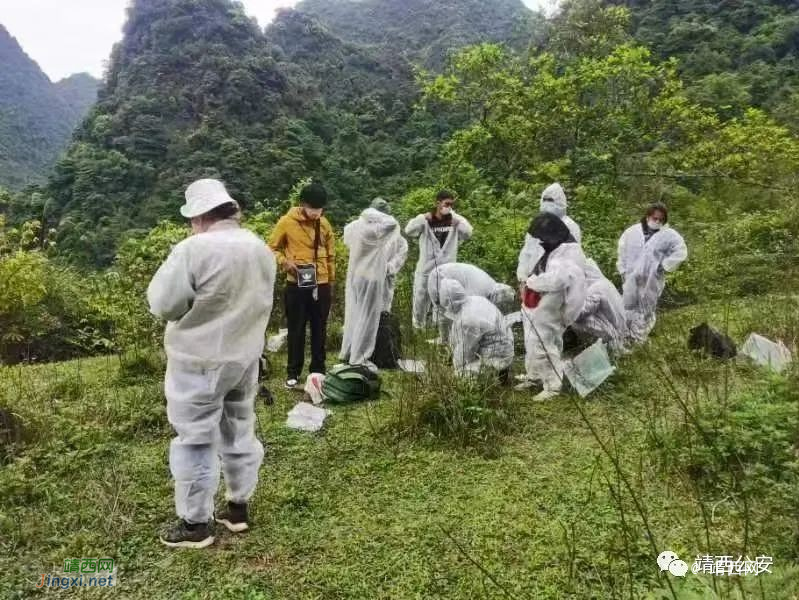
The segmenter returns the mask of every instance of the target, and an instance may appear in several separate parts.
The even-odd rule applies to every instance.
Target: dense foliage
[[[512,283],[518,249],[543,187],[555,179],[564,183],[570,199],[570,213],[583,225],[585,250],[613,277],[616,239],[650,200],[666,200],[672,208],[672,224],[687,236],[692,259],[671,279],[667,301],[685,303],[709,298],[755,294],[778,288],[799,275],[783,266],[799,254],[799,210],[795,194],[799,151],[798,139],[764,110],[748,107],[736,114],[700,104],[681,80],[679,63],[662,61],[630,35],[630,10],[593,0],[572,1],[549,23],[545,47],[532,43],[522,52],[503,44],[486,43],[451,52],[441,73],[417,71],[388,42],[367,46],[343,41],[307,13],[315,4],[305,3],[302,11],[283,11],[265,34],[230,0],[140,0],[132,4],[124,39],[115,49],[100,99],[46,188],[11,194],[0,190],[0,211],[17,230],[35,226],[57,245],[26,249],[25,260],[54,269],[50,261],[110,265],[112,270],[84,279],[88,326],[84,348],[120,350],[157,341],[161,326],[148,314],[143,298],[148,278],[185,230],[175,223],[184,185],[198,176],[221,176],[246,209],[246,224],[266,239],[277,218],[296,200],[297,186],[310,177],[324,182],[331,191],[330,217],[339,229],[376,194],[390,197],[401,222],[430,209],[437,187],[452,187],[459,196],[458,210],[476,225],[474,238],[462,247],[461,260],[477,263],[498,278]],[[31,266],[26,273],[40,289],[54,289],[42,270]],[[40,325],[23,330],[36,338],[51,330]],[[410,278],[402,278],[397,293],[409,294]],[[340,273],[345,271],[346,253],[339,248]],[[62,339],[76,340],[71,327]],[[24,305],[10,296],[8,306]],[[770,276],[780,268],[784,278]]]
[[[647,202],[666,199],[674,211],[672,222],[687,236],[695,258],[679,274],[672,289],[685,301],[695,297],[762,292],[784,284],[763,275],[777,268],[786,257],[798,255],[795,188],[799,158],[799,140],[763,112],[752,107],[729,119],[692,101],[672,62],[658,62],[647,49],[630,41],[624,32],[627,10],[590,1],[570,5],[576,13],[565,12],[552,24],[552,51],[515,55],[498,45],[485,44],[462,51],[442,75],[429,79],[425,87],[425,103],[433,114],[453,111],[468,115],[469,122],[444,145],[441,179],[461,192],[466,215],[473,209],[488,230],[487,243],[495,249],[480,248],[474,256],[500,256],[497,265],[512,265],[525,228],[517,226],[518,243],[508,247],[506,240],[515,218],[533,215],[541,189],[552,180],[563,181],[572,200],[570,211],[583,225],[585,250],[610,274],[614,272],[615,244],[622,229],[637,219]],[[501,216],[492,224],[490,216]]]
[[[616,4],[628,5],[632,12],[635,37],[642,43],[650,47],[659,58],[678,58],[681,74],[689,84],[689,92],[692,98],[706,106],[716,107],[726,117],[740,116],[748,105],[767,108],[786,124],[796,128],[799,111],[799,14],[795,0],[737,0],[733,2],[720,2],[708,0],[611,0]]]
[[[428,68],[441,68],[452,50],[467,45],[483,42],[504,42],[522,49],[535,42],[543,33],[543,21],[524,7],[522,0],[440,0],[433,2],[422,0],[386,1],[382,0],[345,0],[334,2],[327,0],[302,0],[296,9],[316,17],[336,35],[349,42],[370,45],[396,53]]]
[[[104,351],[112,347],[108,337],[109,321],[103,319],[91,301],[92,285],[73,270],[53,262],[48,255],[53,246],[53,231],[44,231],[38,221],[29,222],[17,227],[6,227],[0,214],[0,362],[12,362],[38,360],[60,360]]]
[[[54,84],[24,52],[17,42],[4,27],[0,24],[0,185],[16,188],[32,183],[43,182],[58,156],[68,143],[73,130],[95,100],[98,82],[87,74],[76,75]]]
[[[124,38],[115,48],[98,102],[51,179],[47,195],[53,198],[53,219],[59,221],[59,248],[83,264],[109,265],[124,231],[151,227],[162,218],[173,218],[185,184],[200,176],[221,176],[245,207],[277,205],[296,181],[309,175],[327,184],[335,200],[329,211],[335,220],[343,221],[376,195],[399,195],[435,161],[438,139],[452,129],[448,119],[436,120],[413,110],[419,94],[410,57],[399,51],[408,41],[395,37],[376,47],[346,42],[330,32],[310,15],[314,12],[283,11],[264,33],[231,0],[138,0],[131,5]],[[457,39],[441,38],[447,48],[465,45],[492,30],[491,36],[510,34],[511,23],[526,12],[519,2],[508,2],[485,13],[468,14],[465,6],[445,14]],[[390,10],[376,27],[393,17]],[[388,2],[396,10],[405,4]]]

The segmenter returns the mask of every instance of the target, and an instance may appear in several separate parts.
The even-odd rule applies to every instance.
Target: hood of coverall
[[[466,302],[467,296],[464,288],[458,281],[451,279],[443,279],[439,286],[439,302],[444,311],[446,318],[453,319],[459,313]]]
[[[566,216],[568,207],[567,197],[563,188],[559,183],[553,183],[542,192],[540,203],[540,211],[550,213],[562,218]]]

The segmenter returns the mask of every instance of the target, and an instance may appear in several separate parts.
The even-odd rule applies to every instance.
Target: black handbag
[[[318,219],[315,223],[315,233],[313,242],[314,246],[314,260],[313,264],[303,264],[297,265],[297,286],[300,288],[315,288],[318,286],[317,277],[318,250],[320,241],[320,223]]]

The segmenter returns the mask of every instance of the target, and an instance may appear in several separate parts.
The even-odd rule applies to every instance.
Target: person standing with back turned
[[[306,326],[310,323],[311,337],[311,363],[308,372],[325,374],[326,356],[326,328],[332,300],[332,287],[335,276],[335,240],[332,227],[323,214],[327,201],[326,189],[320,184],[313,183],[304,187],[300,193],[300,206],[292,208],[278,222],[269,240],[269,246],[275,253],[278,263],[286,274],[287,282],[284,294],[285,309],[288,331],[288,351],[286,389],[293,389],[297,386],[304,362]]]
[[[254,403],[258,387],[259,360],[264,344],[264,335],[271,312],[276,271],[275,258],[261,239],[240,226],[239,204],[229,196],[221,180],[205,179],[192,183],[185,192],[186,203],[179,212],[191,222],[192,235],[175,246],[150,283],[146,294],[152,313],[168,321],[164,340],[167,359],[165,386],[168,419],[177,434],[170,444],[169,463],[175,482],[175,506],[180,522],[161,537],[161,542],[170,547],[203,548],[215,542],[211,522],[219,477],[219,457],[227,490],[228,509],[216,515],[216,521],[235,533],[249,529],[247,502],[254,491],[264,453],[262,444],[256,437]]]

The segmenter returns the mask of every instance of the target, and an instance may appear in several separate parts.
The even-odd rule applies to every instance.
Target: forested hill
[[[525,7],[520,0],[341,0],[303,0],[296,8],[317,18],[336,35],[349,42],[390,48],[400,55],[431,68],[441,68],[447,55],[452,49],[480,42],[504,42],[517,47],[524,47],[533,41],[535,32],[541,30],[542,20]]]
[[[787,125],[799,130],[799,3],[795,0],[740,0],[721,2],[713,0],[613,0],[612,3],[625,5],[632,10],[634,36],[663,59],[673,57],[679,60],[681,74],[689,85],[688,92],[693,99],[707,106],[721,107],[724,114],[730,117],[739,116],[747,105],[762,106]]]
[[[86,116],[87,112],[96,101],[100,81],[96,79],[87,73],[76,73],[55,83],[55,86],[58,90],[60,96],[67,105],[71,107],[76,117],[75,126]]]
[[[173,218],[185,184],[200,176],[221,176],[245,206],[278,207],[296,181],[310,176],[323,181],[336,199],[329,211],[336,220],[347,218],[376,195],[398,195],[423,177],[437,157],[439,140],[450,131],[448,125],[413,112],[420,93],[414,79],[412,58],[396,50],[399,36],[380,44],[377,40],[346,41],[307,10],[283,10],[264,33],[238,4],[228,0],[133,0],[123,38],[112,53],[109,70],[97,103],[51,180],[48,193],[52,198],[50,219],[59,226],[59,248],[77,261],[108,264],[122,235],[132,230],[149,228],[163,218]],[[405,32],[417,31],[424,33],[409,46],[432,58],[433,39],[438,49],[461,47],[475,41],[513,35],[528,12],[518,0],[503,0],[487,11],[472,0],[449,0],[428,5],[414,2],[401,24]],[[382,29],[405,4],[390,0],[364,4],[364,19],[374,19],[378,5],[383,5]],[[430,22],[449,31],[427,30]]]
[[[70,77],[54,85],[34,61],[27,56],[17,41],[4,27],[0,24],[0,185],[15,188],[43,181],[60,153],[66,146],[75,127],[95,100],[98,82],[87,74]]]

